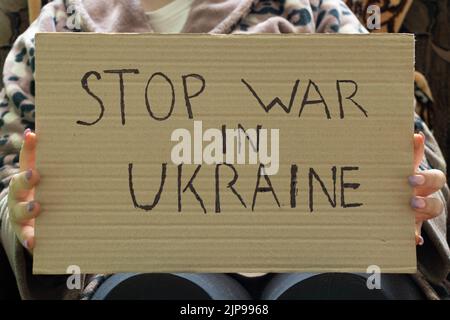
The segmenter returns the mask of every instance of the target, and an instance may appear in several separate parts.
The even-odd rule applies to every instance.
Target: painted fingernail
[[[29,201],[31,202],[28,202],[27,206],[27,210],[28,212],[32,212],[35,206],[35,202],[33,201]]]
[[[30,127],[29,129],[28,127],[24,132],[24,137],[26,137],[28,133],[32,132],[31,131]]]
[[[425,208],[426,204],[425,200],[422,198],[417,197],[413,197],[411,201],[411,205],[412,207],[417,209],[421,209]]]
[[[24,239],[26,240],[23,240],[22,244],[24,248],[28,249],[28,240]]]
[[[424,244],[424,240],[422,236],[419,236],[418,245],[421,246]]]
[[[412,187],[419,186],[423,185],[425,182],[425,177],[422,175],[412,175],[414,176],[409,176],[408,181],[409,179],[409,183]]]
[[[27,171],[25,175],[27,180],[30,180],[32,176],[32,170],[30,169],[28,170]]]

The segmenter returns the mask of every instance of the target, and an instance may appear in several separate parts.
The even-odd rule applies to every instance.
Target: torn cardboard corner
[[[37,221],[34,273],[55,274],[66,273],[68,266],[78,265],[82,273],[142,272],[281,272],[308,271],[365,272],[370,265],[378,265],[382,272],[410,273],[416,270],[413,214],[409,206],[411,192],[406,179],[412,171],[413,95],[414,36],[397,34],[369,35],[243,35],[237,36],[121,34],[37,34],[36,87],[36,130],[39,137],[37,167],[42,177],[37,196],[44,211]]]

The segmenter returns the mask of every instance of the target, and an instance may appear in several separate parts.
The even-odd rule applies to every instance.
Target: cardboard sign
[[[38,137],[37,167],[42,177],[37,196],[42,205],[42,214],[37,220],[34,273],[66,273],[69,266],[77,265],[82,273],[145,272],[215,272],[366,271],[369,266],[376,265],[384,272],[410,273],[415,271],[414,215],[408,204],[413,193],[406,180],[413,170],[413,36],[397,34],[373,35],[240,35],[229,36],[129,34],[37,34],[36,95],[36,129]]]

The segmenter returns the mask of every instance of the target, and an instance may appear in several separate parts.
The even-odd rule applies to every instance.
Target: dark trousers
[[[381,289],[369,289],[366,284],[368,275],[362,274],[340,273],[324,273],[320,274],[304,273],[272,274],[256,277],[248,277],[238,274],[187,273],[171,274],[140,274],[123,273],[113,275],[105,280],[93,294],[92,299],[135,299],[194,300],[246,300],[250,299],[263,300],[289,300],[312,299],[424,299],[423,294],[409,275],[395,275],[385,274],[381,275]]]

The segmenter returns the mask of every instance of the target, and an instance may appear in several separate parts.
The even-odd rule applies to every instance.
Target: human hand
[[[35,158],[36,136],[29,128],[24,133],[24,141],[20,153],[20,172],[14,175],[11,180],[9,186],[8,203],[10,222],[17,237],[24,247],[31,253],[32,253],[35,244],[34,233],[35,217],[40,213],[40,205],[34,199],[35,189],[40,179],[39,174],[35,168]]]
[[[414,134],[414,172],[416,173],[408,178],[410,184],[414,189],[414,195],[411,201],[411,207],[415,210],[416,232],[416,245],[422,245],[424,240],[421,234],[421,230],[423,222],[436,217],[443,213],[444,205],[440,199],[430,196],[434,193],[440,190],[446,183],[446,176],[441,170],[432,169],[418,172],[419,166],[424,156],[424,150],[425,136],[422,134]]]

